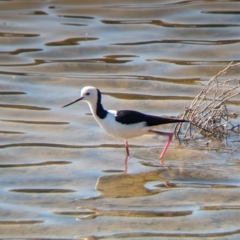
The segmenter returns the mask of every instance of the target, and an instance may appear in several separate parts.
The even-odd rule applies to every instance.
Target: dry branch
[[[232,133],[236,135],[240,133],[240,125],[232,122],[232,117],[236,118],[238,115],[235,113],[230,113],[227,106],[228,101],[233,98],[240,94],[240,78],[234,79],[230,79],[224,80],[219,78],[224,74],[226,74],[229,70],[240,66],[239,62],[236,64],[230,63],[227,67],[211,78],[208,82],[194,99],[190,105],[185,109],[184,113],[181,118],[189,120],[189,124],[178,123],[175,128],[175,136],[178,138],[183,135],[183,138],[186,140],[199,138],[201,134],[201,136],[211,137],[216,138],[221,140],[228,137]]]

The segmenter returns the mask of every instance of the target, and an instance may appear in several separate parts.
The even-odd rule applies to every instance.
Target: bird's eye
[[[90,95],[89,91],[88,93],[87,91],[86,95]]]

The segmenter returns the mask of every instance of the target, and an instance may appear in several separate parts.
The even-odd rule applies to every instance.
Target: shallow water
[[[174,140],[165,158],[166,168],[159,168],[158,155],[166,140],[162,137],[148,135],[130,140],[130,157],[127,175],[122,174],[125,150],[123,143],[106,135],[94,121],[85,102],[64,109],[60,108],[77,97],[81,88],[86,85],[94,85],[103,91],[103,103],[107,109],[134,109],[156,115],[179,115],[201,89],[208,79],[224,68],[232,61],[239,62],[240,20],[239,1],[130,1],[106,1],[102,3],[95,1],[59,1],[0,1],[0,145],[1,198],[0,203],[0,237],[6,239],[152,239],[239,239],[240,233],[239,223],[240,211],[239,196],[240,192],[239,145],[230,138],[227,147],[213,142],[206,147],[206,138],[187,145]],[[239,77],[239,69],[229,72],[228,78]],[[229,108],[239,113],[239,106],[233,102]]]

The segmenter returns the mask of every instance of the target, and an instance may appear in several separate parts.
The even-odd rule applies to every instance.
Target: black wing
[[[173,123],[180,122],[186,122],[186,120],[176,119],[166,118],[155,116],[149,115],[139,112],[131,110],[119,110],[121,111],[117,111],[116,120],[116,121],[121,123],[124,124],[132,124],[141,122],[145,122],[146,126],[153,126],[163,124]]]

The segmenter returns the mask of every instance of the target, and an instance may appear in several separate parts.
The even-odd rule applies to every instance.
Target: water
[[[173,141],[164,161],[170,168],[159,168],[157,159],[166,139],[152,135],[130,140],[129,174],[123,175],[124,147],[123,143],[106,135],[94,121],[85,103],[79,103],[65,109],[60,108],[78,97],[82,86],[93,85],[103,90],[103,105],[108,109],[134,109],[156,115],[176,115],[182,112],[210,78],[232,61],[239,62],[240,20],[239,1],[130,1],[106,1],[102,3],[95,1],[57,1],[0,1],[0,145],[1,198],[0,203],[0,237],[6,239],[111,239],[119,238],[130,239],[186,239],[238,239],[240,234],[239,225],[240,210],[239,199],[239,150],[231,140],[227,146],[221,147],[212,143],[206,148],[204,140],[188,145]],[[229,78],[239,77],[239,70],[229,72]],[[239,112],[237,102],[229,105],[234,111]]]

